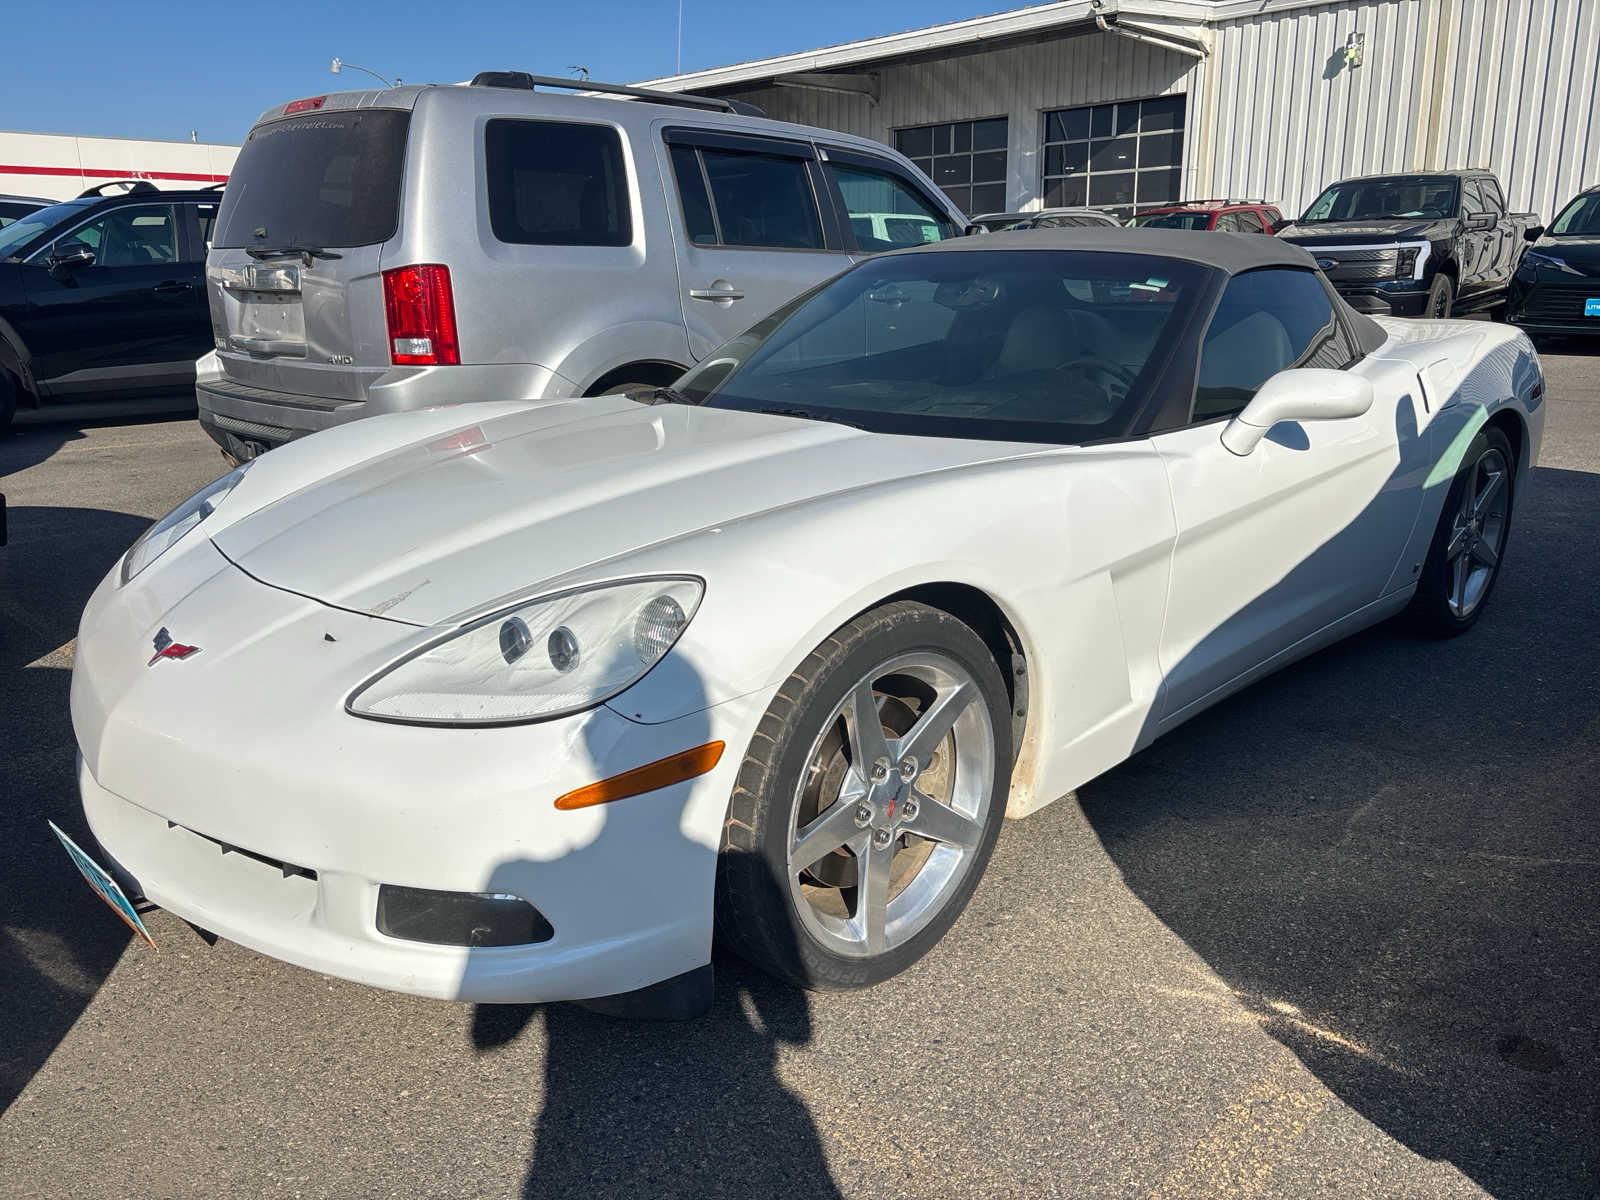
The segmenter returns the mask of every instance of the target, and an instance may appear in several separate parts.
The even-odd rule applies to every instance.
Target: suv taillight
[[[382,271],[386,318],[392,363],[399,365],[458,365],[460,360],[450,275],[447,267],[439,264],[420,264]]]

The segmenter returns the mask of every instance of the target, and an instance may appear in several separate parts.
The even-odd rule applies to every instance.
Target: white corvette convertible
[[[708,1002],[713,940],[805,987],[862,987],[905,969],[945,934],[975,889],[1005,815],[1026,816],[1262,674],[1404,609],[1433,632],[1463,632],[1484,610],[1506,548],[1514,501],[1540,446],[1543,376],[1525,337],[1493,323],[1373,321],[1348,310],[1300,249],[1270,238],[1097,228],[1005,234],[876,257],[782,308],[668,388],[646,395],[437,409],[350,423],[280,449],[216,482],[144,534],[92,595],[82,621],[71,697],[86,818],[125,887],[217,934],[310,969],[411,993],[484,1002],[590,999],[619,1012],[688,1014]]]

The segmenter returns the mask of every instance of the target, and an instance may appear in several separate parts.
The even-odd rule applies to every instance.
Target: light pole
[[[396,83],[391,83],[387,78],[368,68],[354,64],[347,63],[338,57],[333,57],[330,67],[331,74],[339,74],[347,68],[364,72],[383,82],[386,87],[395,87]]]

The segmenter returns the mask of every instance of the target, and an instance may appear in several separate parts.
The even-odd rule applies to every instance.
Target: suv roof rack
[[[1188,204],[1243,205],[1263,205],[1267,203],[1264,199],[1256,198],[1209,198],[1182,202]]]
[[[539,76],[523,71],[481,71],[471,79],[470,86],[509,88],[531,90],[543,87],[630,97],[665,104],[719,111],[748,116],[766,117],[764,110],[743,101],[599,82],[557,77]]]
[[[202,191],[211,191],[222,192],[227,186],[225,182],[218,182],[196,189]]]
[[[147,180],[125,179],[123,180],[111,180],[85,189],[78,194],[77,198],[103,197],[109,194],[107,189],[120,187],[127,190],[121,194],[129,195],[158,192],[157,188]]]

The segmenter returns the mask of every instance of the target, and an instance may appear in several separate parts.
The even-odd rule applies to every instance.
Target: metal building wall
[[[875,105],[863,96],[785,87],[735,93],[760,106],[772,117],[863,135],[893,145],[895,129],[938,122],[1008,116],[1008,207],[1017,210],[1038,198],[1041,180],[1042,112],[1051,109],[1121,99],[1133,99],[1189,91],[1195,84],[1196,59],[1174,51],[1097,31],[1008,48],[950,56],[927,62],[878,68],[880,101]],[[1197,100],[1191,96],[1185,129],[1194,130],[1198,121]]]
[[[1220,24],[1208,73],[1217,83],[1206,123],[1211,151],[1194,156],[1198,190],[1264,196],[1298,212],[1328,181],[1365,173],[1486,166],[1500,174],[1511,207],[1539,212],[1547,219],[1581,186],[1600,179],[1600,7],[1594,0],[1351,0],[1345,3],[1245,17]],[[1365,33],[1364,64],[1352,69],[1342,63],[1343,44],[1352,30]]]

